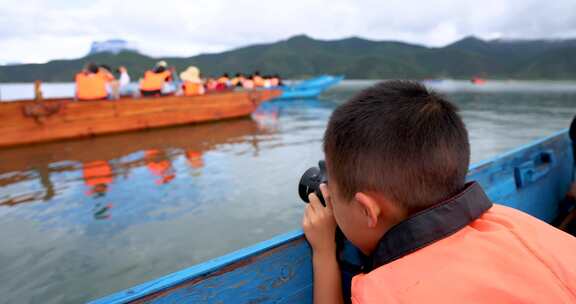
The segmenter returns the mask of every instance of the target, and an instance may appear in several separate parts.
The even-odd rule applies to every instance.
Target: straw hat
[[[194,66],[189,66],[185,71],[180,74],[180,78],[184,81],[195,82],[202,82],[200,78],[199,79],[200,72],[198,68]]]
[[[162,67],[166,68],[167,66],[167,62],[163,60],[161,60],[160,62],[159,60],[156,64],[156,67]]]

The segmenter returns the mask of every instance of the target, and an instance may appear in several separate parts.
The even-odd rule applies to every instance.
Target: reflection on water
[[[302,172],[322,157],[321,138],[328,118],[334,107],[371,82],[353,81],[346,82],[327,93],[324,100],[275,102],[265,104],[250,118],[208,124],[130,133],[80,140],[0,150],[0,282],[1,303],[77,303],[113,292],[254,243],[298,227],[303,207],[296,194],[296,184]],[[467,83],[431,83],[459,105],[470,132],[474,161],[484,159],[566,127],[575,111],[576,85],[568,83],[558,84],[551,90],[548,84],[514,84],[521,89],[501,88],[504,84],[475,87]]]
[[[267,129],[251,119],[241,119],[219,123],[117,135],[92,139],[0,150],[0,186],[2,190],[0,197],[0,206],[15,206],[19,204],[42,201],[50,203],[58,203],[59,197],[71,195],[75,192],[83,193],[76,198],[90,204],[94,219],[108,219],[112,216],[113,200],[119,201],[124,205],[132,205],[132,201],[139,200],[130,208],[118,208],[117,213],[126,212],[132,214],[139,210],[145,212],[164,207],[153,200],[136,199],[124,201],[116,198],[127,194],[139,196],[164,191],[162,187],[174,182],[178,175],[182,181],[200,177],[205,166],[204,153],[218,147],[246,143],[245,150],[233,154],[240,155],[246,153],[258,154],[259,142],[273,139]],[[259,120],[266,121],[270,115],[265,111],[258,111]],[[21,215],[32,217],[43,214],[40,211]],[[81,213],[84,209],[75,209],[69,211]],[[31,192],[26,190],[32,188],[38,189]]]

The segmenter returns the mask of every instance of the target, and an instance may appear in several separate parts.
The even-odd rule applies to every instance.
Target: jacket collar
[[[391,228],[381,239],[375,251],[369,259],[367,266],[370,270],[391,262],[453,234],[478,218],[486,211],[492,207],[492,203],[487,196],[479,184],[475,182],[472,182],[467,184],[463,190],[453,197],[443,202],[432,207],[419,212]]]

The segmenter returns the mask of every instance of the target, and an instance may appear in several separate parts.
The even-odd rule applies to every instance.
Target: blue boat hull
[[[92,302],[93,303],[124,303],[133,301],[147,303],[312,303],[312,276],[311,251],[300,229],[258,244],[146,283]],[[467,179],[479,181],[494,202],[519,209],[548,222],[552,221],[558,213],[558,203],[569,189],[574,167],[571,142],[566,130],[501,155],[495,158],[472,165]]]
[[[344,77],[342,76],[337,76],[323,75],[318,77],[303,81],[295,85],[287,87],[282,88],[283,94],[277,98],[277,100],[284,99],[307,99],[316,98],[323,92],[332,86],[340,82]]]

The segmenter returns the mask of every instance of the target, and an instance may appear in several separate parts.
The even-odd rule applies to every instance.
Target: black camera
[[[312,167],[305,171],[300,180],[298,188],[298,192],[300,197],[304,202],[309,203],[308,195],[314,192],[319,199],[321,203],[325,206],[325,200],[321,192],[320,188],[320,184],[327,183],[327,178],[325,160],[320,160],[317,167]]]

